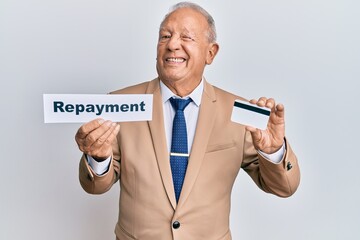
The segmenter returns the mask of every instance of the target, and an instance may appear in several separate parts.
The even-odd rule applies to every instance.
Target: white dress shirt
[[[188,148],[188,152],[191,153],[191,149],[195,133],[201,101],[204,85],[204,80],[202,80],[198,86],[187,96],[182,98],[185,99],[190,98],[193,100],[184,110],[184,114],[187,128]],[[171,146],[172,134],[173,119],[175,115],[175,111],[172,106],[169,100],[171,97],[180,98],[182,97],[177,96],[160,80],[160,89],[162,97],[164,118],[164,124],[167,143],[168,152],[170,153]],[[107,172],[111,161],[110,157],[102,162],[98,162],[90,156],[86,156],[89,164],[96,174],[101,175]],[[282,148],[276,152],[272,154],[268,154],[258,151],[261,155],[270,161],[274,163],[279,163],[283,157],[285,150],[285,144],[283,144]]]

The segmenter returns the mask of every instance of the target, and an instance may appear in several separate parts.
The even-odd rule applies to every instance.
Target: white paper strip
[[[134,121],[143,121],[152,120],[152,116],[153,94],[73,94],[43,94],[44,106],[44,123],[81,123],[90,121],[96,118],[101,118],[115,122]]]

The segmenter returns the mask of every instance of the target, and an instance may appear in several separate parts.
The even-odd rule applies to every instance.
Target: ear
[[[209,65],[212,63],[215,57],[219,50],[219,45],[216,43],[211,43],[208,50],[206,60],[206,64]]]

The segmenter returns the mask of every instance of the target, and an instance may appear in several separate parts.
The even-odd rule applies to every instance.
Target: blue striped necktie
[[[190,98],[188,99],[170,98],[170,101],[176,113],[175,114],[173,122],[172,137],[171,149],[170,158],[170,162],[172,174],[176,200],[178,202],[183,184],[188,163],[188,159],[189,155],[188,153],[187,138],[187,131],[185,119],[184,112],[185,107],[193,100]]]

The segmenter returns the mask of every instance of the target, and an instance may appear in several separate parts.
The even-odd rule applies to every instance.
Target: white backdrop
[[[301,0],[205,1],[196,1],[212,14],[217,24],[220,51],[214,63],[208,67],[205,76],[211,83],[247,98],[273,97],[286,105],[287,135],[299,159],[302,173],[301,185],[295,195],[287,199],[281,199],[260,191],[245,173],[241,171],[234,186],[232,201],[231,224],[234,239],[267,240],[291,239],[296,240],[319,239],[358,239],[360,235],[360,187],[358,148],[360,113],[359,115],[357,82],[360,76],[359,0]],[[0,239],[24,239],[85,240],[114,239],[113,231],[118,212],[118,184],[104,195],[96,196],[85,194],[78,182],[78,162],[81,154],[74,141],[74,135],[80,124],[43,124],[42,93],[104,93],[156,77],[155,65],[157,33],[160,22],[170,6],[177,1],[65,0],[0,0],[1,154],[0,195]]]

